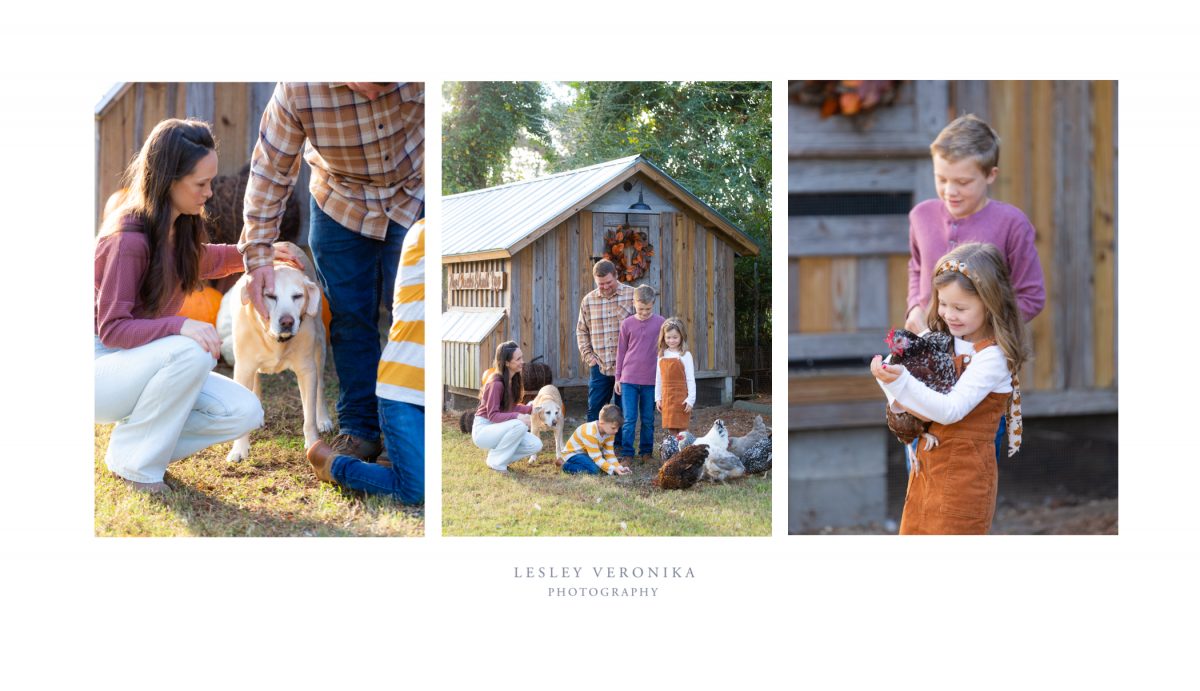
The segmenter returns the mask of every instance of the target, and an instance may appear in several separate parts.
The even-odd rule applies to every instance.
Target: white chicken
[[[715,481],[722,481],[744,475],[745,469],[741,460],[728,450],[729,438],[727,430],[723,421],[718,418],[708,433],[703,437],[697,438],[693,445],[704,445],[709,447],[709,453],[705,463],[705,475]]]

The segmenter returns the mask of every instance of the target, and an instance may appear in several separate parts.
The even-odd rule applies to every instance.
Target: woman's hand
[[[221,341],[214,326],[206,322],[190,319],[186,319],[181,328],[180,335],[190,338],[198,343],[202,349],[209,353],[214,359],[219,360],[221,356],[220,349]]]
[[[287,263],[302,271],[306,270],[306,258],[303,253],[297,254],[291,249],[295,246],[290,243],[281,242],[273,244],[274,252],[274,260]]]
[[[621,395],[621,383],[622,382],[619,381],[615,382],[614,389],[617,396]]]
[[[884,383],[891,383],[897,380],[906,370],[903,366],[894,364],[890,365],[884,364],[880,355],[876,355],[871,361],[870,370],[873,376]]]
[[[693,408],[692,404],[685,402],[683,405],[684,411],[685,413],[689,413],[691,412]]]
[[[527,414],[517,414],[517,419],[523,423],[527,428],[531,428],[531,416]]]

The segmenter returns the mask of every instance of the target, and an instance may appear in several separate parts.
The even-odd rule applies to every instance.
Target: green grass
[[[771,531],[771,475],[742,478],[723,485],[706,481],[684,491],[662,491],[649,484],[658,468],[658,460],[635,464],[632,476],[584,476],[563,474],[555,465],[552,454],[545,448],[533,467],[523,459],[510,464],[508,476],[488,469],[482,460],[486,454],[457,429],[457,419],[443,422],[443,534],[449,536],[535,535],[552,536],[768,536]]]
[[[222,443],[169,466],[166,480],[175,490],[159,497],[129,489],[121,479],[108,471],[103,461],[112,425],[95,425],[95,531],[98,536],[421,536],[424,532],[424,507],[405,506],[387,498],[366,496],[317,481],[303,455],[302,410],[294,376],[291,372],[263,377],[264,427],[252,433],[250,458],[240,463],[227,463],[224,459],[232,443]],[[337,393],[336,381],[329,375],[325,386],[331,414]]]

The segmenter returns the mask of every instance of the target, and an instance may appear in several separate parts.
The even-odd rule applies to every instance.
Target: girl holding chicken
[[[1008,417],[1009,456],[1019,450],[1022,431],[1017,373],[1026,359],[1025,330],[1003,255],[993,244],[971,243],[958,246],[939,261],[932,280],[934,299],[926,318],[929,330],[948,333],[954,337],[954,363],[960,377],[948,394],[938,393],[916,379],[903,366],[885,365],[879,355],[871,361],[871,372],[900,406],[919,418],[930,421],[929,434],[937,441],[931,449],[919,451],[919,462],[912,465],[900,527],[900,534],[986,534],[990,528],[997,496],[997,471],[993,442],[1001,416]]]

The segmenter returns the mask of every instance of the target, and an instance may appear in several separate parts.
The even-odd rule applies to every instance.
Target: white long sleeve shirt
[[[943,394],[934,391],[918,380],[906,368],[901,376],[890,384],[877,380],[888,396],[889,405],[894,401],[922,417],[944,425],[949,425],[960,421],[990,393],[1012,393],[1011,377],[1002,349],[997,346],[988,347],[976,355],[973,343],[954,338],[955,354],[972,356],[958,381],[949,393]]]
[[[681,359],[684,366],[688,393],[686,404],[694,407],[696,398],[696,387],[694,362],[691,352],[681,353],[667,349],[659,359],[672,358]],[[658,404],[662,399],[662,381],[661,368],[656,364],[654,400]]]

